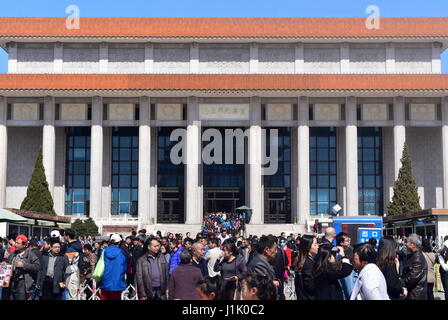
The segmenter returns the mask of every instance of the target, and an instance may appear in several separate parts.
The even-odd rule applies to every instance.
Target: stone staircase
[[[246,226],[247,236],[251,235],[255,235],[260,236],[264,234],[272,234],[278,236],[283,232],[285,232],[287,236],[291,233],[300,233],[302,234],[306,232],[304,225],[294,224],[250,224]],[[199,231],[200,233],[202,229],[202,225],[196,224],[156,224],[154,225],[147,225],[143,227],[147,230],[147,234],[154,234],[160,230],[164,235],[166,232],[177,233],[182,233],[184,237],[187,232],[191,233],[193,239]]]

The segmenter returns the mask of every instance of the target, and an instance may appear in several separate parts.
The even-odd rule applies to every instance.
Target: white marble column
[[[8,145],[8,141],[6,121],[7,99],[3,95],[0,99],[0,208],[4,208],[6,205],[6,196],[7,174],[7,163]]]
[[[251,74],[255,74],[258,73],[259,55],[259,48],[258,43],[251,43],[250,46],[250,68],[249,66],[250,72]]]
[[[345,212],[347,216],[358,216],[358,178],[357,135],[357,105],[355,97],[347,97],[345,109],[346,113],[346,125],[345,129],[346,143],[345,155],[346,161],[346,199],[347,197]]]
[[[187,104],[187,119],[186,148],[183,150],[187,152],[185,170],[185,177],[186,185],[185,192],[186,224],[202,224],[202,216],[203,206],[201,201],[202,197],[201,195],[202,189],[199,182],[200,167],[202,147],[201,146],[201,124],[199,120],[199,112],[198,97],[189,97]]]
[[[399,170],[401,167],[401,159],[406,138],[405,121],[405,102],[404,97],[395,97],[394,100],[393,112],[394,120],[394,126],[393,130],[394,138],[394,179],[396,180],[398,177]],[[391,195],[392,198],[392,192]]]
[[[7,47],[8,57],[8,73],[17,73],[18,71],[18,64],[17,62],[18,58],[17,47],[17,43],[13,42],[9,42]]]
[[[96,96],[92,98],[92,109],[91,132],[91,152],[90,197],[90,215],[93,219],[101,217],[102,213],[102,191],[103,145],[103,128],[102,124],[103,116],[103,108],[102,97]]]
[[[263,203],[264,193],[263,195],[262,180],[262,146],[264,145],[262,141],[261,114],[261,101],[260,97],[251,97],[250,108],[250,124],[248,144],[249,178],[250,182],[249,199],[249,205],[252,210],[251,224],[262,224],[264,220]]]
[[[44,99],[44,115],[43,138],[42,144],[43,164],[48,184],[49,184],[49,191],[54,198],[54,188],[55,166],[55,151],[56,139],[54,122],[55,120],[55,104],[54,97],[46,96]]]
[[[448,97],[442,97],[442,126],[441,131],[442,137],[441,142],[442,140],[442,153],[443,175],[443,208],[448,208]]]
[[[297,212],[297,223],[302,224],[306,223],[306,218],[310,211],[310,182],[309,149],[309,101],[308,97],[300,97],[298,100],[298,135],[297,133],[298,141],[298,152],[297,156],[298,162],[298,182],[297,197],[298,201]]]
[[[140,228],[145,225],[150,223],[150,179],[151,157],[151,139],[150,116],[150,98],[145,96],[140,98],[139,109],[140,107],[139,134],[139,148],[138,181],[138,205],[139,227]]]

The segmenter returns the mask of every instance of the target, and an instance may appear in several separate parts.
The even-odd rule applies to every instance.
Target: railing
[[[96,282],[92,278],[92,286],[88,285],[86,282],[82,283],[80,288],[79,291],[79,300],[100,300],[99,291],[100,290],[97,286]],[[121,296],[121,300],[138,300],[138,298],[136,292],[136,288],[131,284],[122,292]]]

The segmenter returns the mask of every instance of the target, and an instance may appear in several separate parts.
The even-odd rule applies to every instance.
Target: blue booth
[[[347,233],[351,239],[352,245],[359,243],[366,242],[370,238],[377,238],[377,244],[382,236],[383,222],[383,218],[378,216],[359,216],[355,217],[333,217],[333,226],[337,232],[335,233],[343,232]]]

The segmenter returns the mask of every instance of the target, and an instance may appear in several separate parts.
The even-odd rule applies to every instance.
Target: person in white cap
[[[126,288],[125,275],[128,266],[128,262],[123,251],[119,246],[123,240],[120,234],[115,233],[110,236],[109,246],[104,251],[104,273],[99,286],[101,290],[100,299],[103,300],[121,300],[121,294]]]

